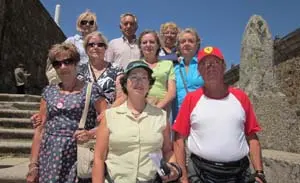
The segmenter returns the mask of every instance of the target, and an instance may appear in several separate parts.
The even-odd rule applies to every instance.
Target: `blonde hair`
[[[93,24],[92,31],[93,31],[97,30],[98,26],[97,25],[97,19],[96,14],[90,11],[91,10],[86,10],[86,11],[80,14],[78,18],[76,23],[76,27],[77,31],[82,32],[83,32],[83,28],[82,30],[80,22],[85,19],[92,20],[94,21],[94,26]]]
[[[55,61],[56,61],[58,55],[65,54],[77,64],[80,60],[80,54],[79,54],[75,45],[71,43],[66,43],[64,42],[60,44],[54,44],[50,49],[48,55],[48,57],[51,63]]]
[[[201,48],[200,47],[201,41],[200,37],[195,29],[191,28],[187,28],[185,29],[180,32],[179,33],[177,39],[177,49],[180,51],[179,47],[180,41],[184,34],[188,33],[194,35],[194,36],[196,40],[197,49]]]
[[[164,32],[169,28],[174,29],[176,32],[177,34],[180,30],[176,23],[172,22],[165,22],[167,23],[161,24],[160,29],[160,33],[162,36]]]
[[[105,47],[106,50],[108,46],[108,41],[106,37],[100,32],[99,31],[95,31],[90,33],[86,36],[85,36],[83,44],[83,46],[87,54],[87,45],[89,41],[92,37],[98,37],[102,39],[106,46]]]

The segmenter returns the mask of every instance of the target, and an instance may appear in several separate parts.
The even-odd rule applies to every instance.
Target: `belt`
[[[245,163],[249,161],[247,156],[246,156],[241,159],[236,161],[226,162],[218,162],[205,159],[198,156],[192,153],[191,156],[191,158],[194,158],[198,159],[198,160],[208,164],[224,167],[238,167]]]

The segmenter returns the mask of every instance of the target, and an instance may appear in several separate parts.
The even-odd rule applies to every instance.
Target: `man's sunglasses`
[[[102,42],[97,43],[91,42],[92,43],[87,43],[87,46],[90,47],[96,47],[94,46],[101,47],[106,47],[106,44]]]
[[[95,21],[94,23],[94,20],[89,21],[87,20],[84,20],[80,21],[81,26],[82,25],[86,25],[89,24],[90,25],[94,25]]]
[[[66,59],[59,61],[56,60],[52,62],[52,66],[57,69],[58,67],[59,69],[62,65],[63,64],[66,66],[73,64],[74,64],[74,60],[73,60],[69,58],[67,59]]]

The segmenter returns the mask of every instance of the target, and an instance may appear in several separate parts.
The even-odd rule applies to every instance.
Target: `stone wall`
[[[239,64],[237,65],[235,65],[231,67],[228,71],[226,71],[224,78],[226,84],[231,85],[235,85],[236,81],[237,83],[239,79],[239,72],[240,68]]]
[[[18,63],[23,63],[31,75],[28,79],[27,92],[33,94],[40,94],[42,88],[47,84],[47,80],[45,74],[46,59],[48,50],[52,44],[64,41],[66,37],[59,27],[56,24],[48,12],[38,0],[1,0],[0,3],[0,79],[0,93],[16,93],[15,82],[13,72]]]
[[[274,62],[273,60],[274,65],[276,65],[280,63],[290,59],[294,57],[300,56],[300,28],[281,38],[277,36],[274,41]]]
[[[286,60],[285,62],[282,62],[274,66],[276,82],[281,89],[281,91],[287,98],[288,103],[293,107],[296,109],[296,113],[299,118],[300,116],[300,57],[294,57],[294,58]]]

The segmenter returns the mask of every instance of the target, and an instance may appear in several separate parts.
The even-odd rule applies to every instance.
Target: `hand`
[[[90,134],[88,130],[76,130],[73,136],[77,141],[77,143],[81,144],[86,142],[89,141],[90,137],[91,139]]]
[[[104,117],[104,112],[101,112],[97,117],[97,121],[99,124]]]
[[[256,177],[255,176],[255,181],[259,183],[264,183],[260,178]]]
[[[190,182],[186,179],[182,179],[181,178],[180,183],[188,183]]]
[[[157,108],[164,109],[164,107],[161,103],[157,103],[156,106]]]
[[[171,181],[174,181],[178,179],[179,173],[177,169],[173,166],[171,164],[167,163],[167,165],[170,169],[170,174],[166,176],[162,176],[161,179],[162,179],[164,183]]]
[[[38,183],[38,166],[36,164],[32,164],[32,162],[29,166],[29,170],[26,176],[26,182],[29,183]]]
[[[32,115],[30,119],[33,125],[33,128],[36,128],[42,124],[42,119],[40,115],[38,114],[40,113],[36,113]]]

